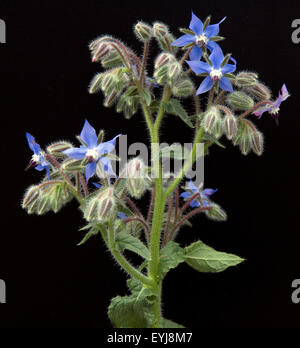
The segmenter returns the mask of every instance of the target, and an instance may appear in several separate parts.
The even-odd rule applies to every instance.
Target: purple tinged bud
[[[167,53],[162,53],[156,58],[155,63],[155,69],[157,69],[169,63],[176,61],[176,59],[173,54]]]
[[[110,47],[108,43],[103,42],[98,45],[97,49],[95,49],[93,53],[92,62],[94,62],[99,61],[99,60],[110,52]]]
[[[169,34],[169,30],[167,26],[165,24],[158,22],[157,22],[153,24],[153,32],[155,37],[159,39],[163,39]]]
[[[205,114],[202,121],[201,125],[204,127],[204,131],[215,136],[217,138],[218,138],[222,135],[223,131],[222,123],[221,114],[218,108],[214,106],[212,106]]]
[[[264,142],[263,136],[261,132],[257,131],[253,132],[252,131],[251,138],[252,148],[255,153],[259,156],[261,156],[263,152]]]
[[[227,139],[231,140],[236,134],[238,129],[236,117],[232,115],[226,115],[224,119],[224,128]]]
[[[142,160],[138,158],[134,158],[128,162],[126,170],[127,180],[127,189],[130,195],[135,198],[140,198],[144,194],[148,187],[149,182],[149,178],[147,174],[147,168]]]
[[[134,30],[134,31],[138,39],[143,42],[149,41],[153,35],[153,32],[152,27],[147,24],[143,22],[139,22],[135,25]]]
[[[117,90],[115,89],[113,89],[107,96],[104,101],[104,104],[102,104],[106,107],[110,107],[113,106],[116,101],[118,98],[119,94]]]
[[[113,187],[108,187],[103,190],[95,197],[90,200],[85,210],[84,215],[87,221],[95,221],[100,222],[107,221],[111,217],[115,210],[115,202],[114,191]]]

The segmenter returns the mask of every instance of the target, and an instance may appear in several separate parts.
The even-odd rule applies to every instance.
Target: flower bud
[[[249,88],[249,92],[256,98],[260,100],[270,100],[272,96],[271,93],[270,89],[268,87],[261,83],[256,83],[256,84],[252,86]]]
[[[115,206],[115,202],[114,191],[113,187],[109,187],[105,189],[97,196],[98,203],[97,206],[97,220],[100,221],[104,221],[108,219],[114,212]]]
[[[223,125],[227,139],[231,140],[235,135],[237,131],[238,127],[237,126],[237,121],[234,115],[228,115],[224,117]]]
[[[168,74],[169,79],[173,80],[173,81],[177,79],[180,75],[182,71],[182,67],[180,63],[178,62],[174,62],[169,65]]]
[[[106,107],[110,107],[115,103],[118,98],[119,94],[117,90],[115,89],[113,89],[107,96],[104,101],[104,106]]]
[[[138,22],[135,26],[134,31],[137,37],[140,41],[145,42],[150,40],[153,34],[152,28],[148,25],[143,22]]]
[[[99,61],[99,60],[110,52],[110,45],[105,42],[101,42],[92,52],[93,56],[92,58],[92,62],[94,62]]]
[[[103,67],[103,68],[108,69],[106,68],[111,68],[119,66],[121,66],[123,63],[122,59],[119,54],[115,49],[111,49],[109,53],[101,59],[101,63]]]
[[[48,212],[51,208],[51,198],[49,195],[45,194],[44,194],[40,196],[38,202],[36,209],[38,215],[42,215]]]
[[[40,193],[40,191],[37,186],[33,186],[29,187],[25,194],[23,199],[22,206],[24,209],[28,209],[36,202],[39,197]]]
[[[89,93],[92,94],[93,94],[99,91],[101,87],[101,82],[104,76],[104,74],[103,73],[99,73],[97,74],[96,74],[90,83],[89,88]]]
[[[55,156],[64,156],[66,155],[62,152],[73,147],[72,144],[66,141],[61,141],[52,144],[47,147],[47,152],[52,155]]]
[[[159,84],[163,84],[168,80],[169,76],[169,65],[164,65],[162,66],[154,72],[154,77]]]
[[[218,205],[214,203],[212,203],[211,206],[211,208],[205,211],[206,214],[210,219],[218,221],[226,221],[227,219],[227,215],[225,211]]]
[[[218,138],[222,135],[223,131],[221,115],[219,109],[213,106],[205,113],[203,118],[201,124],[204,128],[204,131]]]
[[[153,24],[153,32],[155,37],[159,39],[163,39],[169,34],[169,30],[167,26],[165,24],[158,22],[157,22]]]
[[[227,98],[227,101],[228,103],[233,109],[238,110],[246,110],[251,108],[254,106],[254,102],[252,98],[245,93],[236,91],[236,92],[231,93]]]
[[[137,158],[133,158],[135,159],[130,160],[127,165],[126,172],[128,178],[127,181],[127,189],[131,196],[135,198],[140,198],[144,193],[147,189],[148,185],[148,178],[146,173],[147,169],[144,163],[141,159]]]
[[[256,73],[252,72],[244,72],[244,71],[237,74],[236,77],[235,81],[236,85],[242,88],[243,87],[250,87],[256,84],[257,82],[258,76]]]
[[[241,135],[239,140],[239,144],[240,150],[243,155],[247,155],[250,152],[252,144],[251,139],[251,137],[248,131],[243,131]]]
[[[114,83],[114,78],[113,74],[109,73],[108,73],[102,78],[101,87],[101,88],[104,93],[108,93],[113,87]]]
[[[63,170],[68,172],[81,171],[84,169],[83,160],[81,159],[77,160],[79,159],[66,158],[68,159],[64,160],[61,166]]]
[[[156,58],[155,63],[155,69],[157,69],[169,63],[176,61],[176,59],[173,54],[167,53],[163,52],[165,53],[162,53]]]
[[[262,155],[263,151],[263,145],[264,141],[262,133],[258,131],[254,131],[256,132],[252,132],[251,137],[251,142],[253,151],[259,156]]]
[[[97,206],[98,202],[97,197],[93,197],[88,203],[86,208],[84,212],[84,216],[87,221],[92,221],[96,220],[96,216]]]
[[[179,97],[186,97],[190,96],[193,92],[194,87],[192,81],[188,79],[181,79],[178,81],[176,81],[172,87],[172,92],[174,96]]]

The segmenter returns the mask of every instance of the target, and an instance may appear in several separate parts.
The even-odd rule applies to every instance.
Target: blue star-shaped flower
[[[236,69],[236,61],[231,56],[230,59],[234,64],[230,64],[228,63],[224,65],[223,64],[225,58],[223,52],[219,46],[214,49],[209,57],[210,64],[205,62],[199,61],[186,61],[189,65],[192,70],[197,74],[206,74],[208,75],[202,82],[197,91],[197,95],[204,93],[210,90],[213,86],[215,82],[218,82],[221,89],[225,90],[223,91],[233,92],[233,88],[231,83],[229,79],[224,75],[234,72]]]
[[[105,173],[109,176],[115,177],[115,174],[113,170],[111,165],[111,161],[106,155],[114,150],[115,146],[116,140],[120,135],[118,135],[109,141],[98,144],[98,140],[95,129],[91,126],[87,120],[85,120],[85,123],[80,135],[80,137],[87,146],[80,146],[80,148],[73,148],[65,150],[64,153],[69,157],[75,159],[86,159],[88,163],[87,163],[85,171],[86,182],[94,175],[96,171],[97,163],[100,161],[103,166]]]
[[[186,199],[188,199],[199,192],[200,196],[191,201],[190,206],[190,207],[194,208],[201,207],[201,206],[205,207],[210,205],[209,200],[211,195],[215,193],[218,190],[209,189],[205,189],[203,190],[195,185],[191,179],[188,184],[187,189],[188,190],[184,192],[179,196]]]
[[[194,46],[190,53],[190,59],[198,61],[202,56],[202,49],[205,45],[211,52],[215,48],[220,46],[216,42],[209,40],[214,36],[218,35],[219,31],[219,25],[227,18],[225,17],[218,23],[213,25],[209,25],[204,29],[203,22],[192,12],[192,18],[189,27],[194,33],[194,35],[186,34],[180,37],[170,44],[174,46],[181,47],[185,46],[188,44],[194,43]]]
[[[30,134],[26,132],[26,136],[28,143],[29,146],[33,153],[33,155],[28,167],[33,167],[37,170],[39,171],[46,170],[48,177],[49,181],[50,180],[49,167],[50,167],[49,163],[45,160],[45,158],[41,151],[40,145],[36,143],[35,138]]]

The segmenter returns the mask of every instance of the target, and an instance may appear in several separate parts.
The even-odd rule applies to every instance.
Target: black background
[[[227,38],[222,44],[223,50],[232,53],[237,60],[239,70],[259,71],[260,78],[268,84],[276,95],[285,82],[292,96],[282,105],[279,128],[267,113],[256,124],[265,134],[265,151],[262,157],[251,154],[245,157],[225,139],[226,151],[215,147],[205,162],[205,186],[220,189],[213,199],[223,206],[229,216],[227,223],[215,223],[202,216],[194,220],[194,229],[183,229],[178,240],[184,245],[199,239],[219,250],[235,253],[247,259],[244,264],[220,274],[200,274],[183,264],[169,274],[165,280],[163,301],[165,316],[188,327],[216,328],[227,327],[299,327],[299,306],[291,302],[292,280],[300,278],[299,259],[299,171],[298,167],[299,143],[299,98],[300,44],[291,43],[292,21],[300,16],[299,1],[208,1],[185,1],[180,4],[169,1],[81,1],[24,1],[1,0],[0,17],[7,22],[7,44],[0,44],[1,74],[1,189],[0,276],[7,283],[7,304],[0,306],[0,322],[2,327],[111,327],[105,312],[111,297],[126,293],[125,283],[126,275],[115,265],[99,237],[80,247],[76,246],[83,234],[77,230],[85,224],[74,202],[55,215],[29,216],[20,207],[23,192],[29,184],[40,181],[40,174],[35,170],[23,172],[31,156],[25,138],[25,130],[33,134],[42,146],[58,139],[74,140],[74,135],[79,133],[85,117],[97,128],[105,128],[108,139],[121,132],[127,134],[131,143],[148,140],[142,115],[137,115],[128,121],[112,110],[102,107],[102,95],[88,95],[87,88],[90,80],[101,67],[91,62],[87,44],[98,35],[108,33],[125,41],[140,54],[141,49],[132,32],[133,23],[141,19],[150,23],[156,20],[168,23],[172,31],[179,36],[178,27],[188,27],[191,8],[202,19],[211,14],[215,23],[227,15],[226,21],[221,26],[221,34]],[[173,118],[165,120],[163,127],[164,140],[170,142],[191,140],[189,129]],[[186,103],[187,110],[192,112],[194,105]],[[151,52],[156,55],[155,44]]]

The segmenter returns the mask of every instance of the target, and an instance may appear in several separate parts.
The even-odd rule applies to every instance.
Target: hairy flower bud
[[[36,209],[38,215],[43,215],[48,212],[51,208],[52,204],[51,203],[51,198],[49,195],[45,194],[44,194],[40,196],[38,202]]]
[[[37,200],[39,198],[40,192],[37,186],[30,186],[26,192],[23,199],[22,206],[25,209],[29,209]]]
[[[157,83],[162,84],[166,83],[169,77],[169,65],[164,65],[162,66],[154,72],[154,78],[156,79]]]
[[[248,131],[243,131],[241,135],[239,140],[239,144],[240,150],[243,155],[247,155],[250,152],[252,144],[251,139],[251,137]]]
[[[243,72],[245,71],[241,72],[236,75],[235,84],[240,87],[250,87],[256,84],[257,82],[258,76],[256,73],[252,72]]]
[[[270,100],[272,96],[271,93],[270,89],[268,87],[261,83],[256,83],[256,84],[252,86],[248,89],[251,94],[256,98],[260,100]]]
[[[222,121],[221,114],[218,108],[213,106],[205,113],[203,118],[201,124],[204,128],[205,132],[211,134],[217,138],[218,138],[222,135],[223,131]]]
[[[206,215],[211,219],[217,221],[226,221],[227,219],[227,215],[225,211],[218,205],[214,203],[212,203],[211,206],[211,208],[205,211]]]
[[[226,115],[223,121],[223,125],[224,129],[227,139],[231,140],[235,135],[237,131],[238,127],[237,126],[237,121],[235,116],[231,115]]]
[[[158,22],[157,22],[153,24],[153,32],[155,37],[159,39],[163,39],[169,34],[169,30],[167,26],[165,24]]]
[[[92,60],[94,62],[99,61],[99,60],[110,52],[110,48],[109,44],[105,42],[101,42],[98,46],[93,49],[92,54],[93,55]]]
[[[105,93],[109,93],[109,92],[113,87],[114,89],[114,77],[112,73],[108,73],[102,78],[101,87],[102,91]]]
[[[233,109],[238,110],[247,110],[253,107],[254,106],[254,102],[252,98],[245,93],[237,91],[232,93],[227,97],[227,102]]]
[[[115,210],[115,202],[114,191],[113,187],[107,187],[101,191],[98,195],[90,200],[85,210],[84,215],[87,221],[96,221],[101,222],[105,221],[111,217]]]
[[[182,71],[182,67],[180,63],[178,62],[174,62],[169,65],[168,74],[169,79],[174,81],[175,80],[179,77]]]
[[[179,97],[186,97],[190,96],[193,92],[194,87],[192,82],[190,79],[186,78],[187,79],[181,79],[177,81],[173,84],[172,88],[172,92],[174,96]]]
[[[74,146],[70,143],[66,141],[60,141],[55,143],[54,143],[48,146],[47,148],[47,152],[52,155],[55,156],[60,156],[65,157],[66,155],[62,152],[73,147]]]
[[[140,41],[145,42],[150,40],[153,34],[152,27],[147,24],[143,22],[139,22],[135,25],[134,30],[134,31],[137,37]]]
[[[83,160],[81,159],[78,160],[78,159],[67,158],[67,159],[63,161],[61,166],[63,170],[69,172],[80,171],[84,170],[85,166],[84,168]]]
[[[106,107],[111,107],[115,103],[118,98],[119,94],[117,90],[115,89],[113,89],[107,96],[104,101],[104,104],[102,104]]]
[[[156,58],[154,67],[157,69],[169,63],[175,62],[176,60],[175,56],[173,54],[167,53],[163,52],[165,53],[162,53]]]
[[[92,94],[93,94],[99,91],[101,87],[101,82],[104,76],[106,76],[102,73],[99,73],[97,74],[96,74],[90,83],[89,88],[89,93]]]
[[[256,131],[251,133],[251,142],[253,151],[259,156],[262,155],[263,151],[263,145],[264,141],[262,133],[258,131]]]
[[[127,181],[127,189],[130,195],[134,197],[135,198],[140,198],[144,193],[147,189],[148,185],[148,181],[149,179],[147,175],[147,169],[144,163],[141,159],[137,158],[134,158],[128,162],[126,169],[126,174],[128,178]]]

